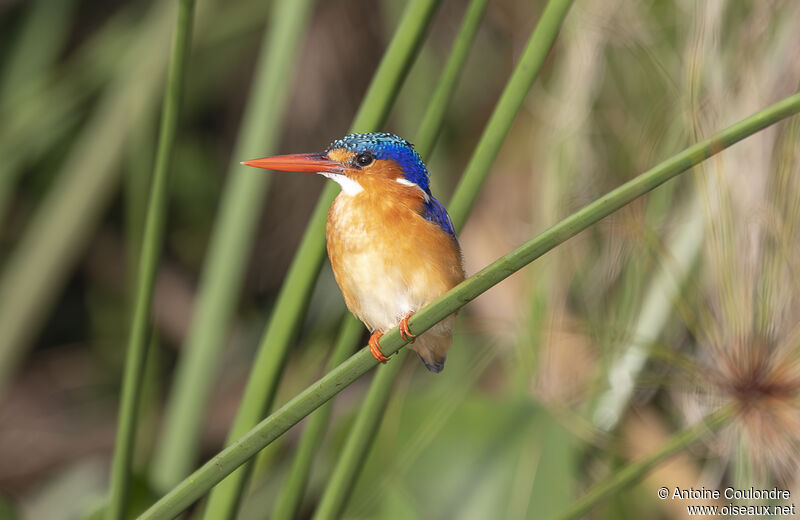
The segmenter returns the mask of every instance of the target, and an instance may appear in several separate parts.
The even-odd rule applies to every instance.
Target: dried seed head
[[[714,355],[707,357],[701,365],[704,375],[700,389],[706,405],[717,406],[726,402],[734,402],[737,416],[723,437],[727,440],[718,446],[724,451],[732,452],[738,444],[746,447],[752,467],[763,477],[769,476],[785,481],[791,477],[800,463],[800,364],[797,357],[798,344],[755,335],[746,341],[738,341],[723,349],[713,349]]]

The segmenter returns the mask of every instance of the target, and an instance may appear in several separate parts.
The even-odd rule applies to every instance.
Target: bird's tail
[[[416,352],[428,370],[434,373],[438,373],[443,371],[447,352],[452,344],[452,332],[454,316],[450,316],[418,337],[414,342],[408,345],[412,349]]]

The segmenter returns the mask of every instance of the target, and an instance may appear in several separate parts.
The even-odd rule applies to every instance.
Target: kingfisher
[[[385,331],[398,326],[402,337],[432,373],[442,372],[451,342],[454,316],[450,316],[418,337],[409,330],[408,319],[418,310],[464,280],[462,254],[453,224],[443,205],[431,194],[428,170],[411,143],[391,133],[378,132],[351,134],[333,141],[324,152],[283,155],[244,161],[243,165],[279,171],[317,173],[338,183],[342,189],[329,208],[326,229],[326,245],[333,273],[348,308],[370,330],[369,348],[373,356],[383,364],[390,359],[380,351],[379,341]]]

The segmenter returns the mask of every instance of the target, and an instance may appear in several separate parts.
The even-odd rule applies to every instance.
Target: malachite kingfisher
[[[437,373],[442,370],[451,341],[454,316],[448,317],[418,337],[409,330],[408,319],[415,312],[465,279],[461,251],[452,221],[442,204],[430,193],[428,170],[411,143],[391,133],[349,134],[332,142],[323,153],[284,155],[245,161],[244,165],[280,171],[317,173],[337,182],[342,188],[329,210],[326,229],[327,249],[333,273],[349,310],[365,324],[372,334],[369,340],[370,351],[376,359],[384,363],[389,360],[380,350],[378,342],[385,331],[398,326],[403,337],[430,371]]]

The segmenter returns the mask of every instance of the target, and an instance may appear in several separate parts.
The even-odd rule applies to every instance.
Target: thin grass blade
[[[195,467],[202,428],[203,414],[216,378],[220,358],[242,283],[247,259],[250,255],[258,218],[271,177],[240,165],[241,158],[271,154],[277,145],[291,85],[291,70],[296,60],[300,39],[308,22],[314,0],[299,0],[292,2],[274,2],[269,13],[269,25],[262,44],[260,58],[237,144],[233,153],[226,186],[221,201],[200,283],[196,306],[182,355],[176,368],[175,377],[167,406],[164,430],[158,445],[150,475],[154,488],[165,491],[177,483]]]
[[[125,517],[137,428],[137,420],[147,354],[153,293],[156,273],[161,252],[166,218],[168,178],[176,138],[182,93],[184,89],[186,71],[190,47],[194,10],[194,0],[181,0],[179,4],[161,123],[159,142],[147,210],[136,284],[136,293],[123,380],[117,433],[112,464],[110,501],[106,516],[110,520],[120,520]]]
[[[467,166],[463,175],[465,181],[459,184],[452,199],[459,203],[450,205],[449,212],[454,222],[464,222],[497,155],[504,140],[514,116],[519,110],[524,100],[525,95],[529,90],[554,41],[573,0],[552,0],[546,5],[538,24],[519,61],[529,63],[529,67],[517,67],[509,81],[487,125],[487,129],[478,143],[470,161]]]

